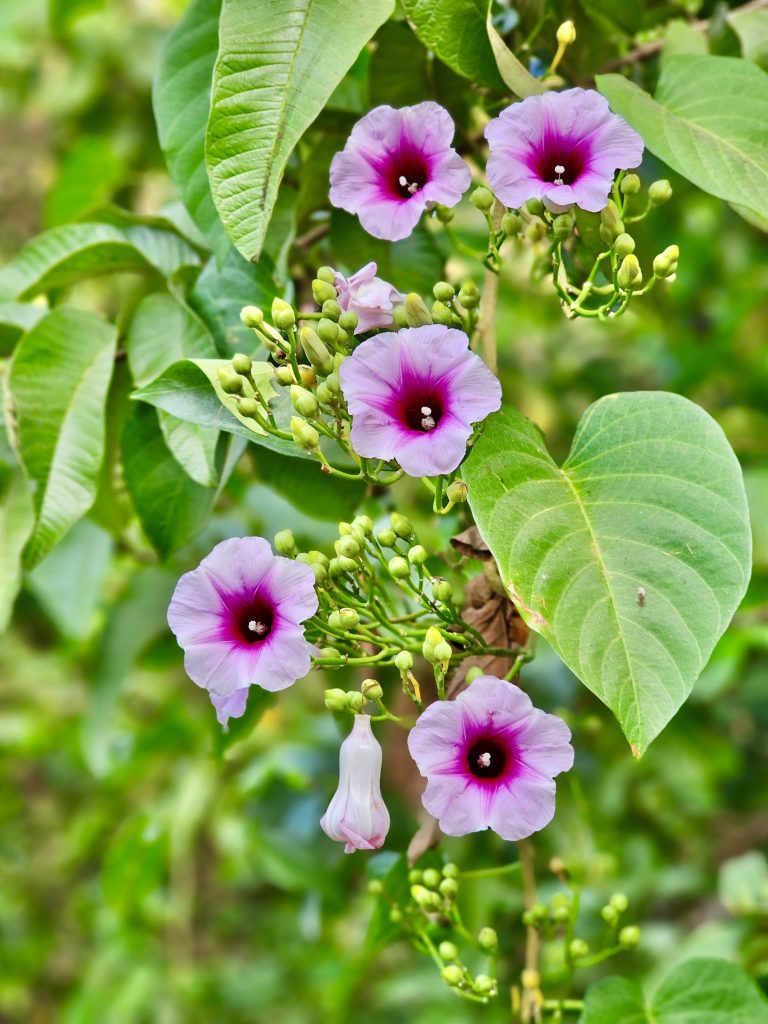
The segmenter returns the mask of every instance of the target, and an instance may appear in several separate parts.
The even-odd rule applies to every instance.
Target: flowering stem
[[[499,271],[487,267],[485,271],[482,296],[480,321],[477,328],[482,355],[487,365],[492,372],[497,373],[496,318],[496,311],[499,287]],[[495,199],[491,213],[491,222],[495,230],[499,229],[504,213],[504,207]]]
[[[535,925],[528,925],[526,935],[525,962],[525,972],[529,976],[524,980],[530,983],[523,986],[521,1009],[521,1019],[525,1022],[536,1020],[542,999],[539,984],[530,984],[538,975],[539,947],[539,934]],[[530,911],[537,901],[536,885],[533,847],[529,839],[523,839],[518,842],[519,861],[522,873],[524,902],[526,909]]]
[[[520,870],[522,866],[520,861],[516,861],[502,866],[468,870],[460,872],[460,879],[474,879],[494,877],[505,874],[515,873]]]

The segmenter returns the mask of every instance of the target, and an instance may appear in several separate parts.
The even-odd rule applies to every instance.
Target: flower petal
[[[212,692],[209,694],[211,702],[216,710],[218,722],[226,729],[229,718],[241,718],[245,711],[249,689],[248,686],[234,691],[226,697]]]
[[[315,576],[310,566],[287,558],[275,557],[262,585],[263,591],[269,594],[272,600],[279,608],[279,614],[281,618],[298,624],[310,617],[318,610],[318,598],[315,588]]]
[[[530,835],[546,826],[554,815],[556,788],[554,781],[532,772],[525,772],[497,791],[490,811],[488,823],[489,827],[504,839],[510,841],[517,841]]]
[[[472,783],[462,781],[456,776],[436,776],[430,778],[422,797],[423,806],[438,820],[440,827],[445,834],[452,836],[460,836],[488,828],[489,824],[485,812],[485,797]]]

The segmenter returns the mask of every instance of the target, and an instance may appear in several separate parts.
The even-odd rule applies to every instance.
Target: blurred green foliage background
[[[507,1005],[476,1009],[455,999],[431,965],[399,941],[380,950],[377,932],[370,932],[365,855],[348,858],[319,831],[318,820],[335,786],[338,747],[344,726],[322,710],[323,680],[311,676],[222,738],[206,696],[187,680],[164,614],[175,580],[225,535],[292,528],[310,546],[324,546],[336,536],[333,524],[294,507],[247,456],[228,486],[205,533],[163,567],[124,549],[91,520],[84,520],[25,581],[10,631],[0,644],[0,1021],[30,1024],[210,1024],[348,1022],[509,1020]],[[766,770],[768,766],[768,405],[768,267],[765,237],[725,205],[671,176],[676,197],[637,231],[638,253],[645,264],[668,243],[681,246],[680,273],[617,323],[566,322],[548,288],[531,282],[523,253],[504,276],[499,319],[501,371],[506,397],[542,426],[556,454],[566,454],[579,415],[592,400],[617,389],[669,389],[703,405],[721,423],[744,466],[755,532],[755,574],[748,597],[686,705],[640,763],[634,762],[614,720],[542,645],[523,679],[538,705],[565,715],[574,729],[578,766],[559,782],[557,819],[536,843],[544,899],[560,887],[545,869],[550,856],[558,853],[585,882],[583,937],[599,940],[599,908],[617,889],[629,895],[631,920],[643,926],[642,947],[618,960],[615,970],[651,980],[695,952],[736,958],[768,986],[768,902]],[[156,139],[149,91],[162,40],[184,7],[180,0],[3,0],[0,9],[0,258],[5,259],[40,229],[69,221],[105,200],[151,214],[173,196]],[[519,882],[500,879],[465,883],[459,900],[471,926],[497,926],[506,961],[519,965],[523,941]],[[384,727],[385,794],[394,822],[386,849],[402,851],[418,824],[418,793],[401,737]],[[463,523],[457,514],[435,527],[418,490],[404,484],[396,500],[418,525],[423,542],[442,546]],[[501,864],[510,853],[490,834],[446,841],[448,856],[462,865]],[[108,306],[115,281],[82,285],[85,301]],[[469,239],[476,222],[467,203],[456,220]],[[649,157],[641,172],[646,182],[667,172]],[[471,270],[453,261],[454,275]]]

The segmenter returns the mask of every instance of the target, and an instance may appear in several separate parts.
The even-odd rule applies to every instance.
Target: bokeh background
[[[348,858],[319,831],[318,820],[335,786],[338,747],[344,726],[321,708],[325,681],[312,675],[224,739],[205,695],[187,680],[164,614],[175,580],[224,536],[292,528],[307,546],[323,547],[336,537],[334,524],[288,502],[273,469],[265,476],[247,456],[231,480],[205,533],[162,566],[142,544],[122,545],[88,518],[26,579],[9,632],[0,641],[0,1022],[32,1024],[254,1024],[505,1021],[509,1009],[465,1006],[444,987],[432,965],[382,928],[369,928],[372,904],[365,884],[371,867],[363,854]],[[677,281],[658,288],[616,323],[566,322],[546,286],[530,282],[529,259],[522,253],[504,275],[499,321],[501,372],[507,397],[542,426],[558,456],[566,453],[578,418],[590,401],[615,390],[668,389],[700,402],[721,424],[744,466],[755,534],[755,574],[747,598],[689,701],[640,763],[633,760],[614,720],[543,646],[523,677],[537,704],[566,715],[575,732],[576,769],[560,781],[557,818],[536,844],[544,900],[560,887],[545,867],[558,853],[585,881],[583,937],[599,942],[599,907],[617,890],[631,900],[627,920],[643,927],[641,948],[607,967],[651,982],[677,960],[700,953],[736,958],[768,986],[767,788],[768,746],[768,270],[766,237],[725,205],[675,178],[649,158],[641,171],[644,181],[668,174],[676,197],[635,231],[642,263],[673,241],[682,250]],[[156,139],[149,91],[162,40],[181,12],[182,0],[2,0],[0,10],[0,260],[38,231],[74,219],[102,201],[152,214],[174,196]],[[522,899],[517,880],[465,882],[460,903],[471,926],[495,925],[510,969],[520,961]],[[386,796],[394,821],[386,849],[402,851],[418,825],[416,787],[399,737],[385,730]],[[418,491],[405,485],[396,497],[429,544],[441,549],[462,524],[459,515],[435,526]],[[461,865],[499,864],[511,855],[496,836],[446,841],[447,853]],[[107,310],[129,277],[79,285],[79,302]],[[475,219],[468,204],[456,220],[469,239]],[[454,260],[452,275],[471,271]]]

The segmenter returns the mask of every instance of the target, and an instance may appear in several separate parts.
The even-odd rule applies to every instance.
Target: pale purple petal
[[[532,713],[517,732],[516,739],[521,756],[528,767],[542,775],[550,777],[568,770],[573,766],[574,758],[570,729],[562,719],[534,708]]]
[[[275,557],[268,542],[262,537],[243,537],[228,539],[217,544],[208,556],[203,559],[195,572],[204,571],[222,591],[238,591],[249,588],[253,580],[261,580]]]
[[[394,449],[394,457],[407,475],[414,477],[431,476],[450,473],[458,467],[466,453],[466,444],[472,432],[472,427],[463,423],[451,414],[444,414],[438,428],[427,434],[420,434],[413,432],[403,433]]]
[[[517,841],[530,835],[546,826],[554,816],[556,788],[553,778],[545,778],[535,773],[526,771],[511,783],[497,791],[487,821],[488,826],[505,840]]]
[[[429,779],[427,786],[422,796],[422,802],[426,810],[438,820],[442,831],[449,836],[459,836],[486,829],[488,825],[483,799],[479,799],[474,787],[467,785],[460,785],[453,779],[437,776]]]
[[[211,702],[216,710],[218,722],[226,729],[229,718],[240,718],[244,714],[247,702],[248,688],[247,687],[234,691],[231,695],[224,696],[214,693],[210,693]]]
[[[388,327],[393,324],[393,310],[395,305],[402,302],[405,298],[392,285],[376,276],[377,266],[375,262],[371,262],[348,278],[335,271],[335,284],[337,289],[339,304],[342,310],[357,313],[359,323],[355,329],[355,335],[378,328]]]
[[[264,588],[279,607],[281,618],[298,624],[310,617],[318,610],[318,598],[314,587],[315,581],[314,573],[309,565],[284,558],[274,559],[264,578]]]
[[[232,644],[217,641],[192,644],[186,648],[184,656],[184,666],[188,676],[197,685],[221,696],[231,696],[237,689],[249,687],[253,682],[254,657],[252,652]]]
[[[269,640],[260,646],[254,660],[252,682],[271,692],[282,690],[290,686],[309,672],[311,665],[311,651],[310,646],[305,638],[303,629],[286,621],[281,623]]]

